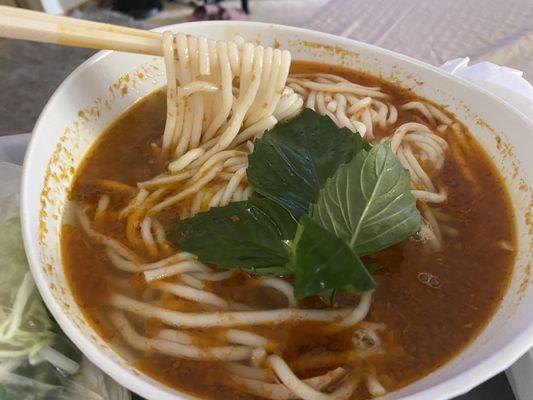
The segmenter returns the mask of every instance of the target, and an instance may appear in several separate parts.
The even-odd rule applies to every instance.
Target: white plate
[[[510,287],[500,307],[485,330],[468,348],[450,362],[425,378],[396,392],[386,395],[384,399],[404,398],[434,400],[447,399],[465,392],[509,366],[533,345],[533,286],[531,282],[533,230],[531,213],[533,166],[533,124],[519,112],[488,93],[461,79],[453,77],[419,61],[376,47],[327,34],[294,28],[256,23],[234,22],[202,22],[172,26],[173,30],[225,40],[237,32],[248,40],[268,45],[278,44],[292,51],[294,59],[316,61],[345,66],[393,80],[421,95],[445,106],[466,124],[500,168],[507,181],[517,217],[519,251]],[[93,330],[83,318],[72,296],[63,273],[59,242],[60,227],[66,195],[75,169],[92,143],[105,128],[138,99],[164,84],[162,60],[146,56],[109,52],[100,52],[83,64],[66,79],[51,98],[40,116],[25,160],[21,210],[25,247],[36,283],[47,305],[65,332],[91,360],[120,383],[148,399],[161,400],[189,398],[138,372],[113,351]]]

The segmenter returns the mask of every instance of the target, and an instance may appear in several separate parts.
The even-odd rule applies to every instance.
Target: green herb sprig
[[[217,265],[221,268],[236,268],[260,275],[294,276],[296,297],[300,299],[308,296],[317,295],[332,300],[337,290],[358,293],[374,289],[376,285],[371,273],[380,267],[374,264],[365,266],[360,257],[386,248],[402,241],[416,233],[420,226],[420,215],[416,207],[416,201],[410,192],[409,172],[405,170],[386,141],[375,146],[345,128],[339,128],[327,117],[306,109],[299,116],[284,124],[280,124],[256,141],[247,172],[249,182],[263,198],[254,198],[210,210],[178,222],[169,236],[182,249],[196,254],[200,261]]]

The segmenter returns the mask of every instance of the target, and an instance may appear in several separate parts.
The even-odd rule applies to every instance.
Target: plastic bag
[[[82,354],[64,335],[47,310],[36,289],[29,270],[23,246],[18,211],[21,166],[2,162],[0,166],[0,274],[1,278],[0,283],[0,399],[5,400],[70,400],[74,399],[103,400],[129,400],[131,397],[129,392],[108,377],[86,359]]]
[[[482,62],[472,65],[468,65],[471,60],[467,57],[449,60],[439,67],[443,70],[467,80],[499,97],[519,110],[526,116],[533,120],[533,87],[523,76],[523,72],[515,69],[488,62]]]

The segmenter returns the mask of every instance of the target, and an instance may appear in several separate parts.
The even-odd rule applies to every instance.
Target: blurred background
[[[229,1],[141,0],[0,0],[0,4],[21,7],[80,18],[147,29],[188,21],[217,19],[228,20],[235,19],[267,22],[308,28],[356,39],[405,54],[437,66],[457,57],[470,57],[472,63],[488,61],[523,71],[526,79],[533,80],[533,0],[486,1],[482,0],[394,0],[233,0]],[[93,50],[0,39],[0,107],[2,114],[0,121],[0,136],[30,132],[45,103],[60,83],[82,62],[94,54]],[[464,396],[460,400],[515,400],[514,396],[505,374],[501,374]]]

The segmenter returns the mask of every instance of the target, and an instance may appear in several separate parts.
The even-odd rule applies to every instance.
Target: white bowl
[[[171,30],[225,40],[237,32],[248,40],[267,45],[277,44],[292,51],[294,59],[316,61],[348,67],[394,81],[414,92],[445,106],[466,124],[499,167],[507,182],[517,218],[519,252],[509,289],[492,320],[476,340],[454,359],[428,376],[396,392],[385,395],[385,399],[447,399],[465,392],[508,367],[533,345],[533,288],[531,277],[533,244],[532,199],[533,175],[533,124],[523,115],[497,98],[465,81],[442,72],[431,66],[399,54],[362,43],[322,33],[288,27],[256,23],[234,22],[200,22],[172,26]],[[35,127],[24,165],[21,212],[25,247],[37,286],[48,307],[64,331],[89,359],[124,386],[149,399],[161,400],[190,398],[140,373],[130,366],[101,339],[84,319],[65,280],[60,251],[60,229],[67,191],[71,183],[74,171],[93,142],[113,121],[138,99],[164,84],[163,60],[152,57],[104,51],[92,57],[73,72],[56,91],[44,109]]]

